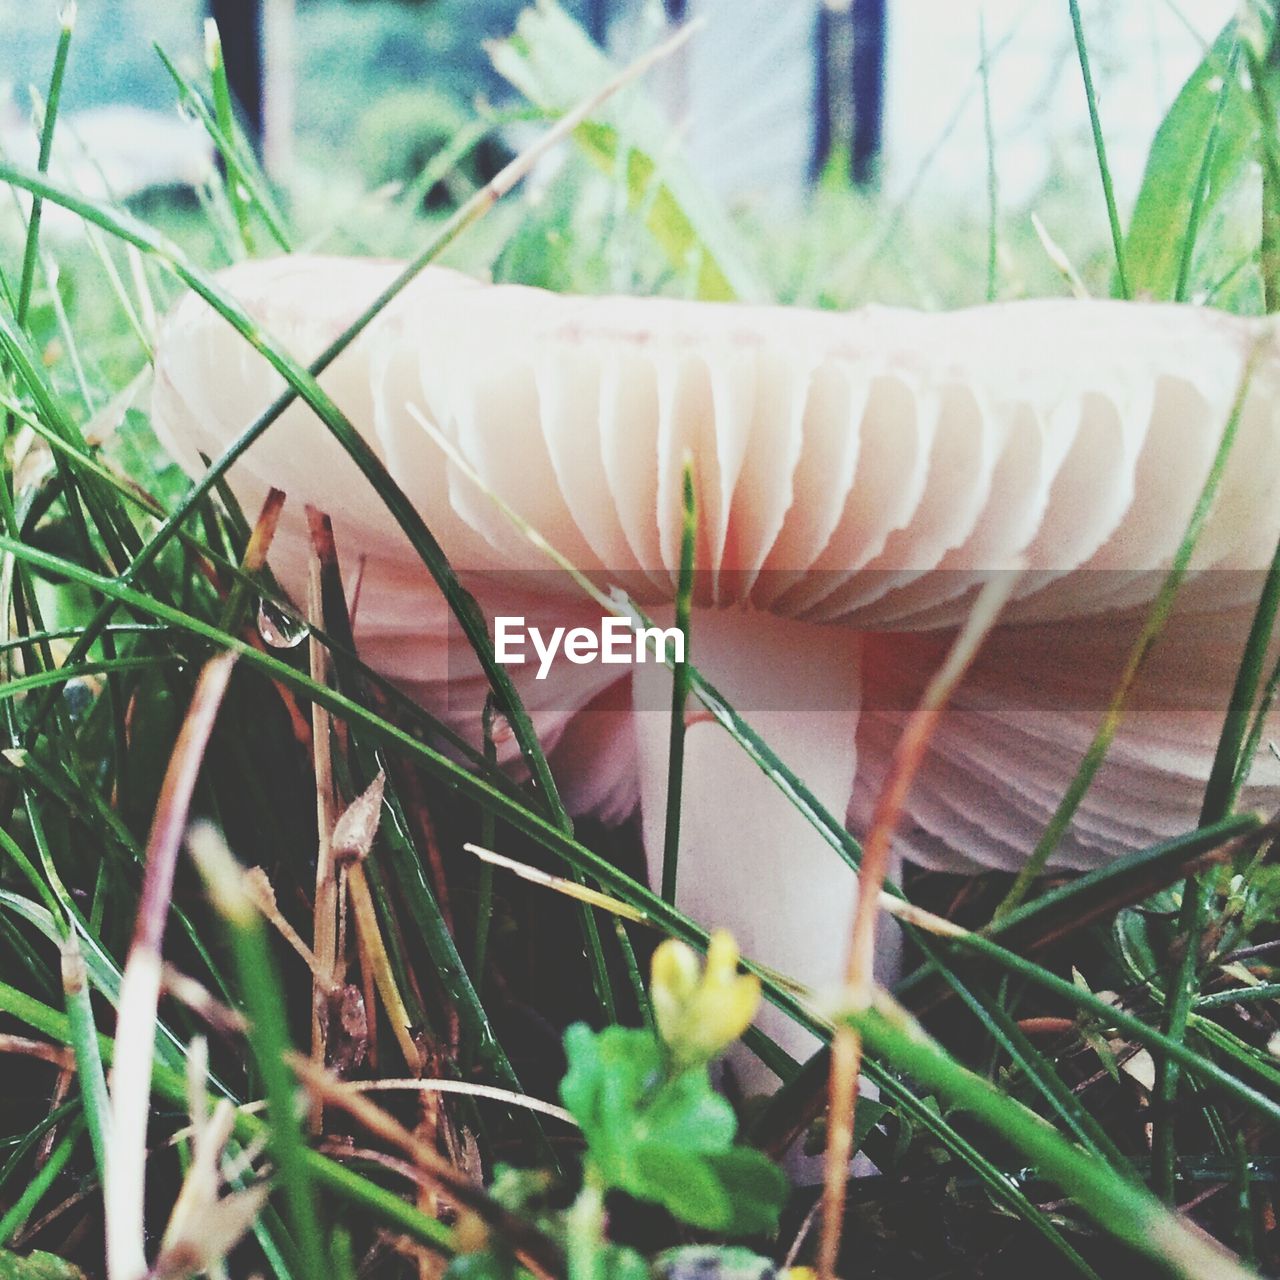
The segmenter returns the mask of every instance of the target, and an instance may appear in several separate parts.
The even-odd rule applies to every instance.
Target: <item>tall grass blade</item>
[[[676,898],[685,739],[685,713],[689,690],[688,667],[691,628],[690,622],[694,577],[694,565],[697,534],[697,509],[692,459],[686,459],[682,471],[682,521],[679,568],[675,604],[675,625],[683,639],[682,659],[673,664],[673,681],[669,743],[667,791],[661,888],[663,899],[674,905]]]
[[[1122,299],[1131,297],[1126,267],[1125,247],[1098,107],[1087,44],[1078,0],[1068,0],[1075,43],[1089,115],[1100,180],[1104,196],[1115,258],[1116,274],[1116,292]]]
[[[75,3],[69,3],[63,11],[48,95],[45,99],[37,164],[38,172],[47,173],[51,162],[53,145],[64,80],[76,16]],[[33,289],[35,270],[39,255],[39,243],[44,201],[36,196],[32,202],[25,243],[15,312],[20,328],[26,324]]]
[[[605,112],[594,113],[574,130],[576,140],[588,158],[606,174],[625,174],[629,209],[643,214],[647,227],[679,276],[691,272],[698,297],[716,300],[766,301],[768,294],[749,265],[733,225],[702,185],[689,162],[672,146],[670,125],[650,102],[634,97],[616,100]],[[564,112],[614,75],[616,68],[587,34],[558,4],[546,0],[522,12],[513,37],[489,46],[494,68],[531,102],[552,113]]]
[[[1136,1184],[1114,1172],[1108,1165],[1066,1140],[1045,1121],[954,1060],[904,1012],[885,997],[872,1008],[851,1010],[846,1016],[875,1051],[955,1105],[971,1113],[1032,1159],[1041,1173],[1057,1182],[1101,1227],[1184,1280],[1201,1280],[1210,1275],[1225,1280],[1252,1280],[1252,1274],[1219,1245],[1187,1225]]]
[[[206,887],[230,934],[233,954],[250,1022],[249,1039],[267,1097],[269,1130],[268,1147],[278,1169],[302,1276],[324,1276],[324,1256],[328,1251],[321,1225],[311,1168],[305,1158],[306,1146],[296,1110],[294,1082],[284,1057],[290,1050],[287,1012],[261,916],[243,885],[243,872],[214,828],[201,823],[188,834],[187,844],[205,881]]]
[[[998,293],[999,215],[1000,199],[991,95],[991,66],[984,11],[979,11],[980,75],[981,79],[984,135],[987,157],[987,179],[988,223],[986,299],[989,303],[995,301]]]
[[[234,119],[220,41],[215,29],[213,43],[207,43],[208,60],[212,64],[216,55],[216,70],[210,65],[217,115],[211,113],[199,92],[163,49],[156,48],[157,55],[177,85],[182,103],[196,116],[226,164],[228,196],[233,203],[245,250],[252,254],[255,248],[248,219],[251,207],[257,210],[278,248],[285,253],[293,252],[294,247],[283,217],[272,198],[266,181],[252,157],[247,155]]]

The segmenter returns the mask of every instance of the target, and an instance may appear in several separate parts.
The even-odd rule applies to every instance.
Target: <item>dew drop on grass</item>
[[[260,636],[267,645],[279,649],[294,649],[309,635],[309,629],[304,622],[286,613],[270,601],[264,598],[259,601],[257,625]]]

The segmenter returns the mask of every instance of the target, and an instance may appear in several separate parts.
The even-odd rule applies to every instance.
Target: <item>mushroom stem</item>
[[[696,702],[687,709],[677,906],[704,926],[729,928],[746,955],[815,990],[837,986],[856,899],[856,875],[717,722],[701,716]],[[856,632],[753,613],[704,610],[694,612],[689,659],[722,691],[825,807],[843,817],[851,795],[856,761],[855,734],[860,703],[860,648]],[[670,676],[665,668],[652,664],[635,667],[633,688],[644,834],[650,882],[661,883],[668,767]],[[817,1046],[813,1036],[771,1006],[760,1013],[759,1026],[791,1054],[804,1058]],[[745,1063],[745,1086],[764,1089],[770,1079]]]

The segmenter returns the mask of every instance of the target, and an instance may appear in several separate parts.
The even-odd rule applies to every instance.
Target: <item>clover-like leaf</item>
[[[786,1192],[786,1178],[759,1151],[733,1145],[738,1123],[729,1102],[713,1090],[705,1064],[676,1067],[650,1032],[613,1027],[597,1033],[580,1024],[570,1028],[564,1040],[570,1067],[559,1089],[562,1100],[578,1122],[586,1139],[589,1174],[605,1186],[661,1206],[690,1225],[727,1234],[747,1234],[772,1230]]]

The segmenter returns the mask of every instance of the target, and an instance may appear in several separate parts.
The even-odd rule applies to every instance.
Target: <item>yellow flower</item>
[[[742,1035],[755,1015],[760,999],[760,980],[753,975],[738,973],[739,951],[730,933],[716,930],[710,940],[704,969],[692,948],[672,938],[662,943],[655,952],[652,964],[651,997],[659,1034],[678,1063],[684,1066],[711,1060]]]

